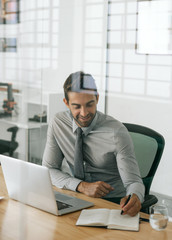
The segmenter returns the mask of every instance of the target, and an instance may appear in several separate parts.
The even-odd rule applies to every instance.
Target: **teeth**
[[[87,116],[85,117],[81,117],[82,119],[86,119],[90,117],[91,116]]]

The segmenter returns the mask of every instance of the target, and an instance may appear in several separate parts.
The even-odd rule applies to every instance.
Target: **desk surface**
[[[87,240],[98,240],[96,239],[109,240],[113,239],[122,240],[164,240],[168,240],[172,239],[172,223],[169,223],[167,229],[163,231],[159,232],[153,230],[147,222],[142,222],[140,225],[140,232],[135,232],[114,230],[110,230],[105,228],[87,227],[79,227],[75,225],[81,211],[79,211],[58,217],[40,210],[34,208],[29,206],[24,205],[16,201],[9,199],[8,196],[1,168],[0,166],[0,196],[5,196],[6,198],[0,201],[0,240],[39,240],[37,239],[45,240],[56,240],[54,239],[63,240],[74,240],[78,239]],[[119,205],[100,199],[90,198],[82,194],[69,191],[65,190],[58,189],[58,191],[62,192],[90,201],[94,202],[95,206],[92,208],[119,208]],[[144,217],[148,215],[142,213],[141,215]]]

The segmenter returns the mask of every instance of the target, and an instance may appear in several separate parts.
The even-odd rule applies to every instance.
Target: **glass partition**
[[[0,78],[0,83],[12,84],[12,91],[14,98],[13,108],[9,117],[1,114],[0,122],[0,126],[4,131],[1,138],[9,139],[10,135],[6,133],[9,126],[19,126],[16,139],[19,145],[14,154],[15,157],[40,164],[46,140],[47,127],[49,122],[56,112],[65,110],[66,108],[63,102],[63,84],[68,75],[73,72],[82,70],[93,75],[96,80],[100,95],[100,100],[98,109],[104,112],[105,108],[106,41],[106,30],[107,2],[101,0],[97,1],[79,0],[19,0],[1,0],[0,19],[0,69],[1,73]],[[7,98],[7,86],[0,86],[0,104],[2,112],[4,112],[3,103],[4,99]]]

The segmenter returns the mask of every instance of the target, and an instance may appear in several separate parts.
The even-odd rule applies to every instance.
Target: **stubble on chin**
[[[75,122],[77,122],[78,123],[80,127],[87,127],[91,124],[92,120],[92,118],[90,121],[83,123],[77,119],[75,118],[74,117]]]
[[[80,127],[89,127],[89,126],[92,122],[96,114],[96,113],[94,115],[91,115],[91,119],[88,122],[85,122],[85,123],[82,122],[79,120],[79,116],[77,118],[72,117],[74,118],[75,122],[78,123],[78,124]],[[71,113],[72,114],[72,113]],[[73,116],[73,115],[72,115]]]

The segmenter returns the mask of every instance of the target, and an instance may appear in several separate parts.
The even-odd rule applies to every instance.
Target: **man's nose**
[[[87,116],[88,113],[87,108],[83,107],[81,109],[80,115],[84,117]]]

